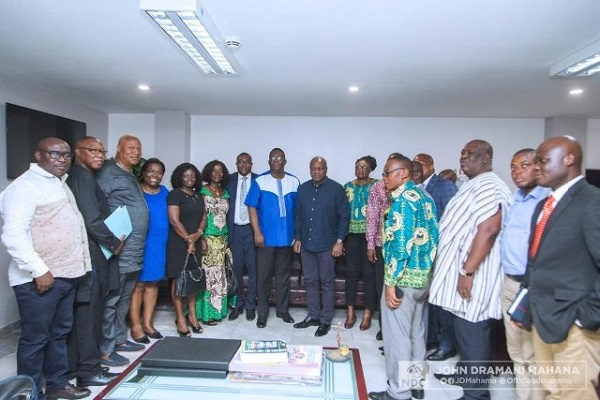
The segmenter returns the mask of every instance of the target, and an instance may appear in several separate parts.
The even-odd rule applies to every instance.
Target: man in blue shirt
[[[285,172],[284,168],[286,164],[285,153],[280,148],[274,148],[269,155],[269,162],[270,169],[256,178],[248,193],[245,202],[247,206],[257,251],[257,304],[258,312],[257,327],[262,328],[266,327],[269,310],[269,299],[272,285],[273,275],[275,278],[276,304],[276,315],[287,323],[295,322],[288,311],[290,284],[290,276],[295,214],[299,181],[295,176]]]
[[[531,332],[521,329],[511,322],[510,317],[506,312],[518,292],[526,271],[531,221],[534,210],[539,201],[546,198],[549,192],[548,188],[537,186],[535,174],[535,150],[528,148],[520,150],[513,156],[510,167],[512,180],[518,188],[513,196],[511,205],[504,220],[501,238],[501,265],[505,274],[502,289],[502,301],[503,317],[506,333],[508,352],[515,365],[516,399],[520,400],[529,399],[540,399],[544,397],[542,392],[535,389],[534,381],[535,377],[525,373],[534,362],[532,337]]]
[[[321,157],[314,157],[310,163],[310,174],[312,179],[302,184],[298,192],[298,202],[295,228],[296,232],[293,250],[301,255],[304,276],[306,285],[308,316],[302,321],[294,325],[294,328],[306,328],[310,326],[319,326],[314,336],[325,336],[329,331],[334,312],[335,296],[334,292],[335,276],[335,258],[343,255],[343,239],[348,234],[349,214],[349,208],[347,198],[343,186],[327,177],[327,161]]]

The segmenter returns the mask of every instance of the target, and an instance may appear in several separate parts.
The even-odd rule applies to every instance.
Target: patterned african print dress
[[[229,207],[229,193],[225,190],[222,196],[217,197],[204,186],[199,190],[204,199],[207,215],[207,224],[203,234],[207,241],[208,251],[202,258],[202,267],[205,271],[207,290],[199,292],[197,296],[196,310],[197,318],[204,322],[215,320],[220,320],[227,315],[227,302],[235,302],[235,296],[228,299],[225,269],[225,257],[227,246],[228,229],[226,223],[226,217]]]

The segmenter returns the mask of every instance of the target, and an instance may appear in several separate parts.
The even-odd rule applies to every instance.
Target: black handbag
[[[225,255],[225,269],[227,285],[227,296],[233,296],[238,294],[238,290],[239,284],[235,270],[233,264],[233,259],[232,254],[230,248],[227,248]]]
[[[186,297],[189,295],[202,290],[206,290],[206,277],[203,270],[199,264],[195,255],[193,254],[187,253],[183,268],[176,278],[175,287],[175,295],[179,297]],[[195,267],[189,267],[188,265],[191,257],[195,262]]]

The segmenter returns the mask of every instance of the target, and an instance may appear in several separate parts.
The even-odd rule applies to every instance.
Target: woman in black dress
[[[203,232],[206,222],[205,206],[202,196],[197,194],[202,185],[202,177],[198,169],[190,163],[182,163],[173,172],[171,179],[172,190],[167,198],[170,229],[167,246],[167,277],[176,278],[183,268],[187,254],[195,254],[200,266],[202,252],[206,250],[206,244],[203,238]],[[175,295],[175,278],[171,285],[171,293],[176,314],[176,327],[179,335],[183,337],[191,337],[191,333],[187,328],[188,324],[195,333],[201,333],[202,329],[196,316],[196,293],[187,294],[188,317],[184,316],[184,299]],[[197,267],[190,261],[189,266]]]

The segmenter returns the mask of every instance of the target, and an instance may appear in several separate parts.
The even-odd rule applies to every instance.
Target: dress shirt
[[[525,275],[528,259],[528,252],[532,215],[538,203],[548,195],[550,189],[538,186],[526,195],[521,188],[515,192],[512,198],[512,203],[505,216],[500,239],[501,263],[504,274],[517,275]]]
[[[342,240],[348,234],[349,216],[349,208],[347,198],[343,187],[338,183],[328,178],[316,186],[313,180],[303,183],[298,190],[298,204],[296,214],[296,230],[295,239],[302,241],[302,247],[306,250],[316,252],[331,250],[337,240]]]
[[[385,190],[385,186],[383,180],[380,180],[373,185],[370,190],[367,204],[366,229],[366,233],[367,249],[373,250],[377,247],[382,247],[382,227],[383,215],[384,213],[390,205],[390,199]]]
[[[2,240],[12,258],[9,268],[9,285],[14,286],[29,282],[51,271],[55,277],[74,278],[81,276],[91,268],[87,237],[82,216],[79,211],[72,193],[65,182],[67,175],[59,178],[44,170],[33,162],[29,169],[9,185],[0,195],[0,213],[4,220]]]
[[[236,196],[235,202],[236,206],[234,212],[234,225],[246,225],[250,223],[250,222],[247,210],[248,207],[244,204],[245,198],[243,199],[241,198],[242,194],[242,190],[241,189],[244,178],[245,177],[238,173]],[[251,173],[245,176],[247,188],[246,197],[249,192],[252,184]],[[242,220],[241,215],[241,211],[243,207],[246,211],[246,220]]]

